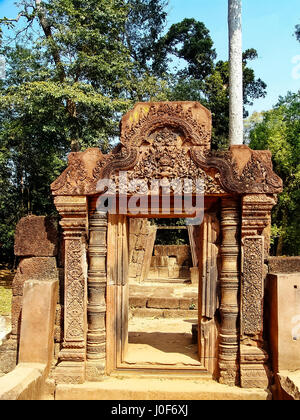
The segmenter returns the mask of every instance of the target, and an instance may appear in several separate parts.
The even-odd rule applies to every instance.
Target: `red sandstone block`
[[[139,308],[145,308],[147,303],[147,297],[130,297],[129,302],[130,307]]]
[[[187,310],[194,310],[198,309],[198,304],[197,299],[185,298],[184,299],[180,299],[179,305],[180,303],[180,309]]]
[[[58,229],[56,221],[50,217],[38,216],[29,216],[21,219],[17,225],[15,237],[15,256],[25,256],[48,257],[57,256],[58,252]]]
[[[25,281],[29,280],[42,280],[55,279],[58,277],[58,273],[56,263],[56,258],[52,257],[36,257],[32,258],[23,258],[20,262],[15,276],[13,282],[13,296],[23,296],[23,289]]]
[[[179,299],[173,298],[149,298],[147,303],[147,307],[149,308],[164,309],[179,309]]]
[[[22,304],[22,297],[20,296],[13,296],[12,301],[12,335],[17,336],[19,335],[20,331],[21,318]]]
[[[30,280],[25,283],[24,290],[22,317],[20,336],[19,359],[19,363],[46,363],[49,369],[53,358],[54,346],[54,324],[56,311],[58,292],[58,280],[40,281],[34,280]]]

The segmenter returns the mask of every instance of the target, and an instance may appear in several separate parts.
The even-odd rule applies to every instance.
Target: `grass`
[[[8,316],[11,314],[12,294],[11,286],[14,273],[13,273],[9,270],[5,268],[1,268],[0,271],[0,316]]]
[[[12,290],[9,288],[2,286],[0,286],[0,315],[3,316],[8,316],[11,314],[12,294]]]

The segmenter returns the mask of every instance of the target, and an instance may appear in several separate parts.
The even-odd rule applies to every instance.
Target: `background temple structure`
[[[240,398],[265,397],[272,384],[279,393],[279,372],[288,370],[287,363],[300,367],[297,327],[292,325],[299,296],[300,279],[298,274],[267,275],[277,263],[269,259],[271,211],[282,188],[282,181],[272,170],[270,151],[254,151],[245,146],[232,146],[227,152],[213,151],[210,146],[212,122],[210,112],[197,102],[138,103],[122,120],[120,143],[111,153],[104,155],[98,148],[70,154],[68,168],[51,186],[56,207],[61,217],[60,228],[51,220],[35,216],[22,219],[17,230],[15,252],[21,259],[14,282],[13,333],[5,348],[13,353],[18,345],[18,370],[32,362],[45,366],[39,375],[58,398],[81,391],[84,397],[88,383],[105,384],[105,378],[137,374],[173,375],[180,374],[201,380],[205,378],[232,387],[232,393],[239,386]],[[169,180],[203,180],[203,217],[199,224],[188,226],[190,249],[177,268],[185,269],[188,260],[192,275],[185,271],[185,280],[192,280],[197,292],[191,309],[196,320],[197,354],[198,362],[193,366],[146,365],[137,361],[128,362],[128,327],[131,316],[130,285],[133,281],[141,284],[156,275],[170,256],[178,262],[179,250],[162,251],[158,246],[153,253],[157,227],[146,220],[156,218],[192,218],[172,198],[167,209],[162,188],[158,189],[153,202],[149,192],[153,180]],[[115,182],[117,202],[114,211],[103,212],[99,199],[109,193],[102,180]],[[285,275],[285,296],[291,304],[289,316],[278,293],[282,285]],[[140,214],[132,214],[127,205],[136,194],[139,198]],[[130,192],[121,190],[125,172],[131,186]],[[286,337],[282,331],[281,320],[286,317]],[[198,193],[192,186],[188,194],[193,199]],[[282,361],[282,343],[289,357]]]

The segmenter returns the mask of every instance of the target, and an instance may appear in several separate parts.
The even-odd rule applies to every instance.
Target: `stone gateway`
[[[282,191],[282,180],[273,172],[270,151],[254,151],[245,146],[234,146],[223,152],[211,150],[211,113],[197,102],[166,102],[161,103],[139,103],[122,118],[120,144],[110,153],[104,156],[99,149],[89,149],[83,152],[69,154],[69,168],[51,185],[56,207],[60,214],[64,240],[64,273],[63,336],[58,364],[54,373],[57,383],[78,384],[88,381],[101,381],[103,376],[116,371],[128,370],[124,363],[128,342],[128,221],[134,215],[118,212],[119,202],[114,212],[98,211],[99,197],[108,191],[100,186],[102,180],[112,180],[116,188],[115,193],[126,202],[135,194],[142,198],[151,191],[152,180],[177,180],[202,178],[204,221],[198,229],[195,225],[189,233],[198,251],[198,267],[200,271],[198,317],[198,348],[201,365],[199,369],[224,384],[246,387],[267,388],[269,382],[268,357],[263,338],[264,261],[268,256],[270,237],[271,211],[276,202],[276,195]],[[162,189],[157,189],[156,206],[150,208],[149,201],[143,200],[142,218],[160,217],[168,211],[170,217],[187,217],[184,211],[179,214],[173,200],[169,209],[164,206]],[[123,192],[120,180],[125,172],[132,188],[130,192]],[[214,230],[219,231],[220,240],[216,242]],[[188,193],[193,197],[197,192],[192,188]]]

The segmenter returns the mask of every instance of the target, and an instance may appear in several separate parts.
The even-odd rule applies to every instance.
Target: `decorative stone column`
[[[275,196],[263,194],[251,195],[244,196],[242,200],[242,262],[241,271],[242,275],[241,290],[241,317],[240,324],[241,328],[240,347],[241,386],[245,388],[267,388],[269,383],[268,375],[269,371],[267,365],[268,357],[267,353],[264,349],[263,332],[263,312],[264,290],[264,280],[265,276],[264,261],[268,256],[270,243],[271,211],[276,202]]]
[[[221,252],[222,258],[222,265],[220,278],[221,298],[221,304],[220,308],[221,318],[221,325],[219,339],[219,382],[232,386],[239,385],[239,334],[238,327],[239,305],[239,232],[240,225],[239,218],[238,201],[232,198],[222,198],[221,220],[222,240]]]
[[[87,201],[86,197],[80,196],[75,197],[65,196],[55,197],[55,205],[62,218],[60,223],[63,229],[65,253],[64,302],[64,339],[61,351],[59,355],[59,364],[55,371],[55,378],[58,383],[83,383],[85,379],[86,344],[87,322],[86,317],[87,287],[86,288],[87,278],[86,243],[87,225]]]
[[[99,212],[95,209],[90,211],[89,226],[89,248],[88,293],[88,308],[87,306],[88,320],[87,349],[87,379],[90,381],[98,381],[105,371],[106,349],[106,326],[105,322],[106,308],[106,295],[107,273],[106,258],[107,260],[107,214]]]

